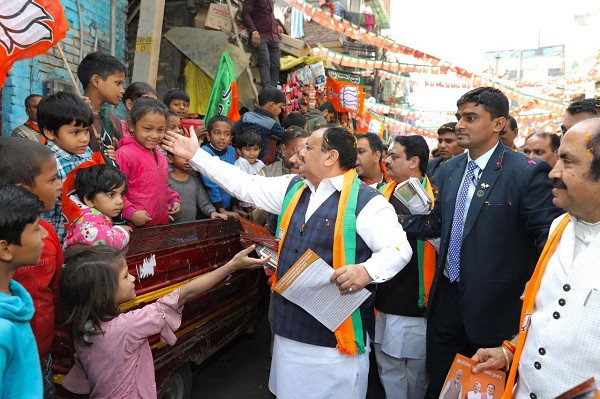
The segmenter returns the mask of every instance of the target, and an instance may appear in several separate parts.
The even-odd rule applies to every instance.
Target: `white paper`
[[[297,276],[285,290],[281,292],[276,287],[276,291],[281,293],[285,298],[304,309],[330,330],[334,331],[372,294],[366,289],[362,289],[346,294],[341,293],[337,284],[329,282],[334,270],[321,259],[317,258]]]

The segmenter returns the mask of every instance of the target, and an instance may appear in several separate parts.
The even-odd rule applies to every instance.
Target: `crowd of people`
[[[332,267],[331,280],[344,296],[365,289],[372,293],[340,327],[332,332],[301,307],[273,292],[269,312],[273,336],[269,388],[278,398],[329,397],[365,398],[367,392],[370,350],[374,351],[378,375],[388,398],[463,398],[462,390],[444,382],[456,353],[474,358],[474,373],[501,368],[509,372],[506,390],[518,398],[552,398],[600,372],[595,347],[600,341],[600,283],[593,267],[600,244],[600,101],[588,98],[569,105],[562,126],[563,136],[539,132],[527,137],[521,150],[514,145],[519,130],[502,91],[484,86],[469,91],[457,101],[456,122],[447,122],[438,129],[438,158],[433,158],[422,136],[396,136],[386,145],[375,133],[357,134],[335,122],[338,114],[331,104],[280,118],[287,99],[276,87],[264,87],[256,107],[235,123],[223,116],[215,116],[198,129],[181,126],[188,113],[189,97],[182,89],[171,89],[159,102],[157,92],[145,82],[134,82],[124,89],[126,67],[112,56],[94,52],[83,59],[76,72],[84,89],[83,98],[63,91],[43,97],[32,93],[24,102],[29,119],[10,136],[0,138],[0,329],[0,397],[55,397],[50,349],[54,335],[56,307],[63,307],[78,361],[62,382],[67,389],[100,398],[157,396],[148,337],[159,333],[166,342],[174,345],[184,303],[190,298],[210,288],[236,269],[260,267],[270,260],[250,258],[251,246],[237,254],[230,262],[138,310],[120,314],[119,305],[135,298],[134,277],[129,274],[124,253],[137,228],[209,218],[249,218],[266,227],[281,240],[274,285],[309,248]],[[433,203],[426,212],[417,211],[394,195],[398,185],[415,178]],[[464,397],[493,397],[497,387],[478,385]],[[265,166],[268,143],[273,137],[279,141],[277,161]],[[106,107],[124,102],[127,118],[121,121]]]

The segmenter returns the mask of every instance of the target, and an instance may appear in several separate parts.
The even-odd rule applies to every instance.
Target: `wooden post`
[[[231,24],[232,22],[232,27],[237,44],[240,49],[245,52],[244,47],[239,37],[238,28],[235,18],[232,5],[230,0],[226,0],[228,8]],[[254,82],[253,76],[249,66],[245,66],[245,72],[247,73],[256,102],[258,105],[258,92],[256,86]]]
[[[165,0],[143,0],[143,5],[140,9],[133,70],[131,81],[141,81],[149,83],[151,86],[156,87],[159,57],[165,4]]]

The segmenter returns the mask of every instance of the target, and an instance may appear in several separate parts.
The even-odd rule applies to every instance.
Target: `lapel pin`
[[[481,188],[485,189],[489,188],[489,184],[485,183],[482,183],[481,186]]]
[[[484,191],[482,190],[478,190],[476,194],[478,198],[479,197],[482,197],[484,195]]]

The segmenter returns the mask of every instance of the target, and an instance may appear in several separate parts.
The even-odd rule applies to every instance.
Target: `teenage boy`
[[[5,185],[0,187],[0,360],[0,392],[3,398],[42,398],[42,376],[40,371],[38,354],[33,333],[29,322],[35,312],[32,299],[23,286],[12,278],[16,270],[24,265],[33,265],[39,262],[44,240],[47,234],[44,228],[40,226],[40,213],[43,207],[42,202],[33,194],[23,188]]]
[[[54,152],[60,183],[64,182],[69,172],[92,157],[92,151],[89,146],[90,142],[90,134],[88,129],[93,121],[93,115],[89,106],[80,98],[70,93],[58,92],[43,99],[38,106],[38,122],[41,130],[48,141],[47,146]],[[64,227],[65,219],[62,213],[61,201],[58,199],[53,211],[44,213],[43,218],[52,224],[62,242],[66,234]]]
[[[121,101],[125,91],[123,86],[126,75],[126,68],[118,59],[108,54],[100,52],[95,52],[87,55],[78,66],[77,75],[84,89],[84,95],[89,98],[93,114],[93,128],[89,125],[90,141],[89,146],[93,152],[98,152],[102,148],[104,153],[105,149],[114,150],[119,140],[123,137],[120,119],[108,111],[104,104],[117,106]],[[113,164],[112,157],[104,156],[107,164]]]
[[[39,225],[47,232],[39,263],[32,266],[23,266],[16,271],[13,278],[25,287],[28,293],[32,296],[35,312],[30,322],[37,345],[42,372],[45,399],[54,397],[55,390],[52,371],[52,359],[49,352],[54,337],[55,319],[55,305],[58,294],[58,284],[60,268],[64,262],[59,238],[51,224],[41,219]],[[4,171],[0,176],[0,185],[21,186],[37,196],[43,203],[43,211],[49,211],[54,209],[56,200],[60,195],[62,185],[57,176],[57,167],[53,152],[46,146],[32,140],[21,138],[11,138],[1,137],[0,142],[0,170]],[[25,158],[29,162],[21,162]],[[21,166],[17,168],[13,166],[17,164]]]
[[[260,161],[264,158],[268,141],[271,136],[275,136],[280,139],[283,137],[283,128],[277,120],[282,110],[286,105],[286,99],[284,94],[276,88],[272,87],[267,87],[260,92],[258,99],[258,107],[254,111],[245,113],[233,126],[233,137],[244,130],[249,129],[257,131],[260,135],[262,140],[261,151],[259,157]]]
[[[31,94],[25,98],[25,109],[28,119],[24,124],[14,129],[11,134],[12,137],[20,137],[25,138],[43,143],[45,143],[45,138],[41,134],[37,122],[37,107],[42,97],[40,94]]]

